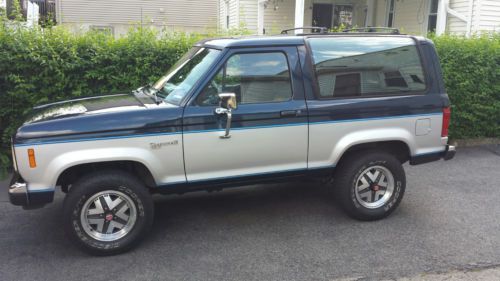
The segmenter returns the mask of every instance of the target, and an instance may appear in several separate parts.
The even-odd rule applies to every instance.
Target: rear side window
[[[426,89],[424,73],[415,43],[411,38],[387,37],[336,37],[332,38],[308,38],[312,52],[316,76],[319,84],[319,93],[321,98],[355,97],[400,94],[408,92],[418,92]]]

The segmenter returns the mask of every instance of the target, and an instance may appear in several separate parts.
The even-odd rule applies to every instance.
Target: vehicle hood
[[[36,107],[27,120],[17,131],[13,138],[14,144],[22,144],[54,142],[76,140],[88,138],[103,138],[126,135],[176,132],[181,130],[182,107],[163,102],[157,104],[151,97],[140,93],[103,96],[65,101]]]
[[[131,94],[119,94],[115,95],[109,95],[63,101],[39,106],[35,107],[24,124],[40,122],[49,120],[73,117],[81,115],[95,114],[131,110],[145,107],[144,101],[137,98]]]

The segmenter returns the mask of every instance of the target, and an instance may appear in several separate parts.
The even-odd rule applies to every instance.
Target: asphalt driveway
[[[408,185],[402,204],[389,218],[375,222],[359,222],[346,217],[329,196],[324,186],[302,182],[276,185],[239,188],[216,193],[202,192],[188,195],[157,198],[155,223],[152,232],[138,248],[129,253],[112,257],[91,257],[74,248],[66,239],[59,223],[63,195],[58,193],[55,203],[42,209],[25,211],[8,203],[6,182],[0,183],[0,280],[269,280],[320,280],[342,278],[380,279],[454,270],[485,268],[500,265],[500,150],[498,146],[459,149],[455,159],[447,162],[441,161],[419,166],[406,166]]]

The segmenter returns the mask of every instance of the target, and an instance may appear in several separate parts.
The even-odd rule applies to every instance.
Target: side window
[[[315,71],[319,86],[321,98],[352,97],[399,94],[403,92],[413,92],[426,90],[425,79],[419,55],[414,41],[410,38],[388,37],[337,37],[333,38],[308,38],[312,51]]]
[[[268,53],[256,53],[236,54],[230,57],[225,64],[200,94],[197,99],[197,105],[217,105],[219,101],[218,96],[219,93],[235,93],[239,104],[281,102],[290,100],[292,96],[292,89],[290,79],[290,74],[286,56],[280,52],[272,52]]]

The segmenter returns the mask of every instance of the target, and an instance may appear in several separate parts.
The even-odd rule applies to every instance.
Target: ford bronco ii
[[[52,202],[57,187],[65,193],[62,224],[73,241],[87,251],[102,255],[119,253],[131,248],[146,234],[153,221],[153,193],[169,194],[296,179],[331,179],[334,196],[349,216],[363,220],[381,219],[394,211],[402,199],[406,184],[403,163],[408,162],[412,165],[453,157],[456,149],[448,144],[448,128],[450,120],[450,103],[445,90],[438,57],[432,42],[426,38],[389,33],[322,33],[291,35],[212,39],[199,42],[155,84],[142,87],[131,93],[93,97],[54,103],[37,107],[13,137],[12,146],[15,173],[9,191],[10,201],[27,209],[34,209]]]

